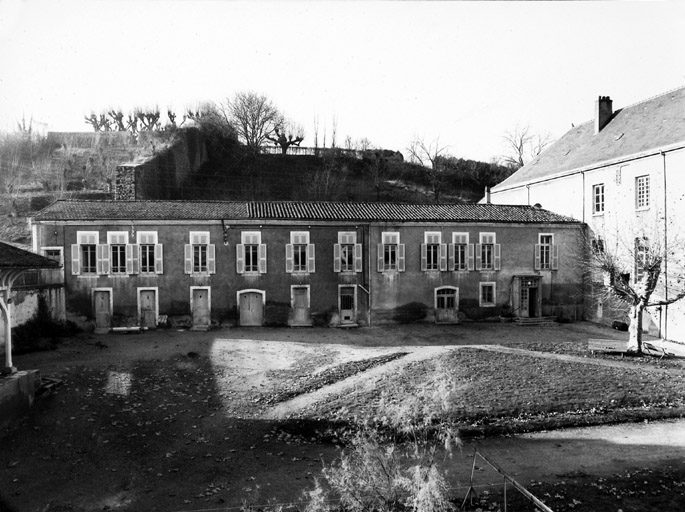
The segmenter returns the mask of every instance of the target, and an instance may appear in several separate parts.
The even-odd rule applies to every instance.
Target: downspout
[[[667,185],[666,160],[666,155],[664,151],[659,151],[662,157],[663,173],[664,203],[663,207],[664,211],[664,301],[668,300],[668,224]],[[662,310],[663,318],[662,324],[663,328],[663,333],[660,333],[660,338],[667,339],[668,304],[664,305]]]
[[[585,176],[585,171],[581,171],[582,181],[582,222],[585,223],[585,219],[586,201],[585,202],[586,197]],[[593,201],[594,203],[594,198]]]

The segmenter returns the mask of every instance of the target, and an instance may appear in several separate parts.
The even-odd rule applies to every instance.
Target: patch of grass
[[[462,427],[464,433],[496,433],[624,421],[633,421],[646,418],[681,416],[685,410],[685,372],[650,372],[636,369],[601,367],[579,363],[536,358],[524,355],[496,353],[472,349],[459,349],[448,355],[411,364],[384,380],[378,382],[374,388],[333,398],[317,406],[315,414],[323,418],[334,419],[344,416],[384,416],[384,408],[400,403],[446,381],[456,390],[450,396],[446,418]]]
[[[385,364],[406,355],[406,352],[399,352],[358,361],[350,361],[313,375],[308,375],[296,370],[292,373],[300,374],[288,380],[289,386],[275,393],[267,395],[261,402],[271,405],[289,400],[303,394],[309,393],[380,365]]]

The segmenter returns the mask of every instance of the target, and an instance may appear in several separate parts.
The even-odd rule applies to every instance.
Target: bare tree
[[[232,100],[226,100],[219,105],[219,110],[226,120],[233,126],[241,140],[253,154],[257,154],[267,138],[272,135],[282,118],[281,114],[274,104],[265,96],[254,92],[237,92]]]
[[[542,135],[533,133],[529,125],[521,127],[517,125],[513,132],[506,132],[503,138],[507,147],[508,151],[503,160],[506,165],[515,169],[521,168],[532,158],[538,156],[551,141],[551,136],[548,134]]]
[[[444,160],[444,156],[447,146],[440,146],[439,138],[428,144],[421,138],[415,138],[407,149],[409,152],[411,161],[416,162],[424,168],[430,182],[435,202],[439,201],[445,169]]]
[[[347,169],[345,166],[339,166],[331,159],[327,159],[323,166],[307,178],[303,188],[306,192],[307,200],[328,201],[337,199],[345,188]]]
[[[314,147],[318,155],[318,142],[319,126],[319,122],[318,117],[317,115],[314,119]]]
[[[337,123],[337,116],[334,116],[333,119],[332,123],[331,136],[331,148],[335,148],[336,147],[336,143]]]
[[[289,147],[294,146],[299,146],[304,139],[304,130],[302,126],[282,119],[274,125],[274,133],[270,135],[266,135],[266,139],[281,147],[282,154],[286,154]]]
[[[85,122],[91,125],[94,131],[112,131],[112,120],[108,119],[108,114],[102,113],[97,115],[95,112],[91,112],[90,115],[84,116]]]
[[[628,315],[630,319],[628,351],[642,353],[643,314],[646,308],[666,306],[685,298],[685,245],[672,233],[678,233],[678,227],[668,226],[669,239],[667,243],[662,229],[638,225],[619,229],[608,237],[601,234],[590,241],[588,250],[591,263],[589,267],[595,274],[603,276],[603,285],[600,300],[617,299],[629,307]]]

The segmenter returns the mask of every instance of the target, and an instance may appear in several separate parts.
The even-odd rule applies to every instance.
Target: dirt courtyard
[[[593,324],[579,323],[543,328],[522,328],[501,324],[391,326],[348,330],[320,329],[227,329],[203,333],[169,330],[127,335],[84,335],[67,340],[55,351],[15,356],[18,369],[39,369],[43,375],[61,379],[63,384],[55,393],[38,401],[29,414],[0,433],[0,510],[25,511],[150,510],[170,511],[223,510],[244,505],[266,505],[271,499],[284,504],[296,502],[302,491],[310,487],[323,466],[338,457],[338,446],[318,434],[316,408],[344,397],[368,396],[404,370],[478,347],[478,354],[499,358],[521,357],[537,351],[533,361],[552,356],[559,365],[569,358],[576,364],[615,371],[635,371],[631,366],[645,366],[643,373],[659,376],[664,372],[684,373],[680,362],[671,362],[669,367],[611,359],[590,359],[584,351],[589,337],[619,337],[620,333]],[[515,444],[504,438],[470,440],[448,465],[455,495],[465,492],[473,448],[476,444],[511,470],[516,478],[531,480],[554,479],[579,467],[598,476],[632,467],[638,457],[643,466],[677,462],[685,459],[685,447],[654,444],[649,448],[632,450],[636,458],[627,456],[625,449],[606,440],[588,441],[582,433],[547,440],[522,437]],[[556,450],[561,462],[575,460],[552,469],[550,451]],[[594,446],[576,461],[581,446]],[[536,452],[545,465],[530,458]]]

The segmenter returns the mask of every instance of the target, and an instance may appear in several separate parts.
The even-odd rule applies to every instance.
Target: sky
[[[254,91],[269,97],[289,118],[305,127],[304,145],[312,145],[317,119],[320,143],[325,129],[329,146],[334,124],[339,147],[348,135],[354,140],[366,138],[375,146],[404,152],[414,138],[438,144],[455,157],[489,161],[506,153],[505,134],[526,125],[535,133],[558,138],[574,125],[592,119],[596,97],[609,95],[617,109],[685,85],[685,1],[511,2],[385,2],[148,0],[30,1],[0,0],[0,130],[12,129],[23,116],[43,131],[89,131],[83,115],[114,107],[129,110],[136,106],[170,107],[179,112],[202,101],[222,101],[240,91]]]

